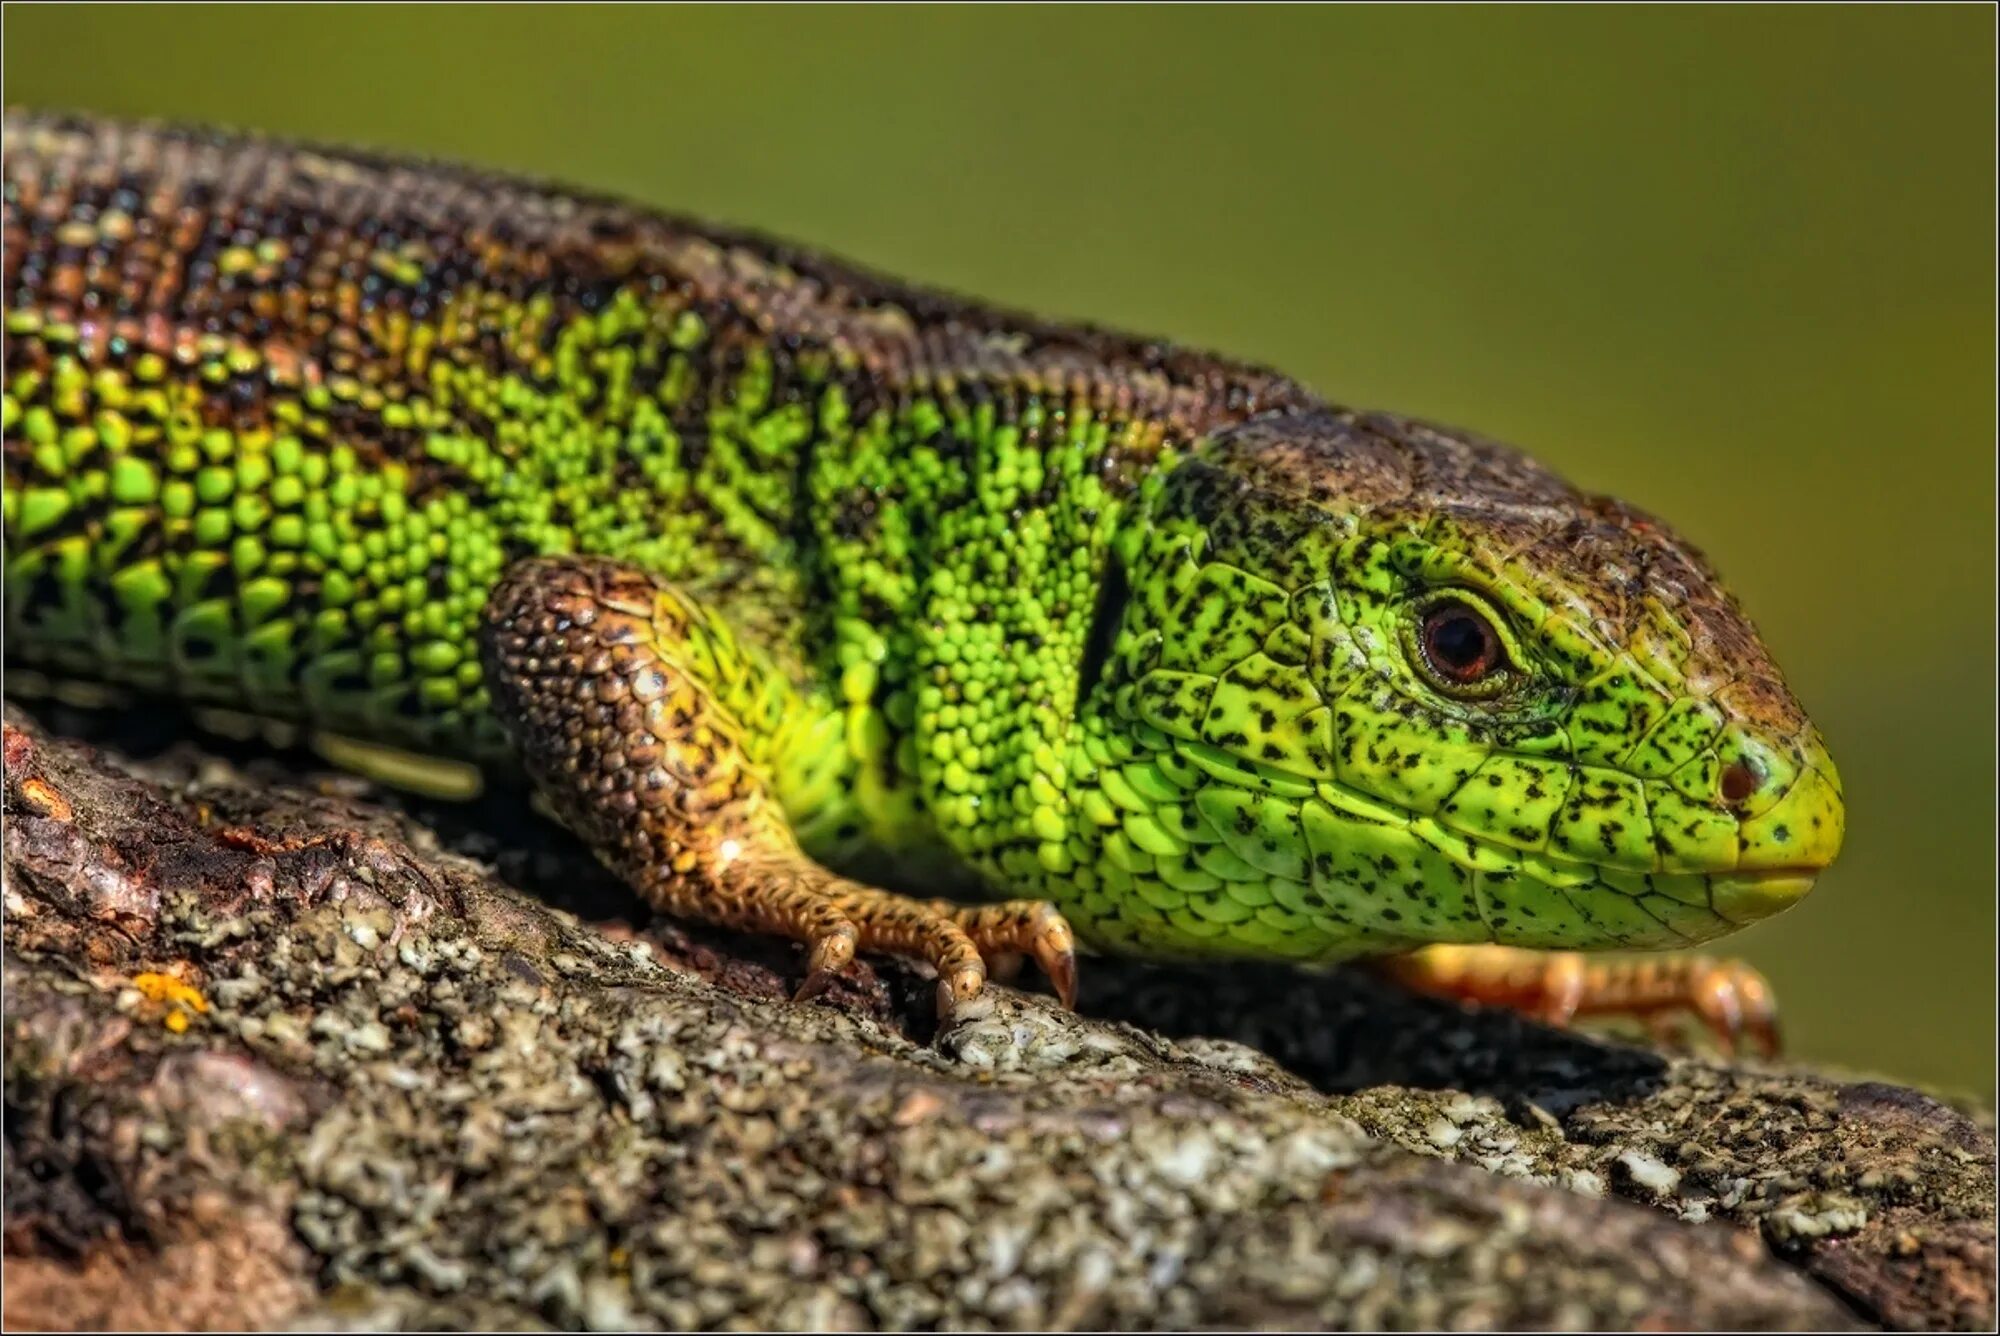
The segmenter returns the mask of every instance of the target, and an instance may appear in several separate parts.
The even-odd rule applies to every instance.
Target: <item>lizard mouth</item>
[[[1710,878],[1711,902],[1716,913],[1731,923],[1741,926],[1763,919],[1792,905],[1809,892],[1823,868],[1816,866],[1791,866],[1712,874]]]

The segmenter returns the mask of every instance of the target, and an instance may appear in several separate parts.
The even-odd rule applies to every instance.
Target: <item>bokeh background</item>
[[[470,160],[572,181],[805,240],[903,275],[1019,305],[1167,335],[1279,365],[1342,402],[1424,415],[1522,443],[1574,478],[1669,516],[1714,556],[1762,627],[1841,764],[1851,813],[1848,853],[1803,905],[1730,941],[1775,981],[1798,1054],[1992,1097],[1995,1065],[1995,636],[1994,11],[1987,7],[1104,9],[169,7],[32,5],[5,12],[7,102],[189,119]]]

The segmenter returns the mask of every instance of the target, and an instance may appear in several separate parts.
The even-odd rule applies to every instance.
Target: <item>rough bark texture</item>
[[[997,988],[967,1022],[937,1036],[926,981],[894,965],[859,966],[829,1000],[791,1005],[800,962],[789,947],[649,920],[577,848],[507,793],[461,809],[408,802],[317,772],[176,745],[119,764],[10,710],[6,746],[6,1314],[9,1328],[243,1325],[954,1327],[1276,1326],[1989,1327],[1994,1323],[1994,1146],[1989,1127],[1920,1093],[1786,1068],[1669,1057],[1409,998],[1364,978],[1262,969],[1162,970],[1090,960],[1081,1016],[1040,995]]]

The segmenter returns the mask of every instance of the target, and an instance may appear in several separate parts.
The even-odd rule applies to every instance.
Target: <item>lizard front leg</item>
[[[1069,1004],[1073,995],[1073,940],[1067,923],[1048,905],[1030,902],[974,908],[921,902],[839,877],[804,854],[755,756],[745,723],[723,700],[788,688],[756,654],[738,647],[724,624],[677,588],[634,567],[592,557],[527,559],[510,568],[486,604],[480,647],[496,710],[532,781],[566,825],[578,833],[603,862],[657,907],[671,914],[801,940],[808,948],[808,972],[798,998],[815,996],[862,949],[919,957],[937,969],[941,1018],[983,991],[987,975],[986,954],[1034,953]]]

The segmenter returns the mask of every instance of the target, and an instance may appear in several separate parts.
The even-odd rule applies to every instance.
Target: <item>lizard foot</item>
[[[1676,1040],[1681,1020],[1691,1016],[1731,1055],[1747,1039],[1762,1056],[1775,1056],[1781,1045],[1774,994],[1762,975],[1743,962],[1695,954],[1591,961],[1577,952],[1539,952],[1495,945],[1439,945],[1380,961],[1380,971],[1413,990],[1446,998],[1511,1009],[1558,1027],[1584,1016],[1622,1016],[1641,1020],[1657,1039]]]
[[[1065,1009],[1074,1009],[1077,992],[1077,976],[1074,933],[1064,916],[1048,901],[1018,900],[972,907],[959,906],[946,901],[931,902],[934,910],[952,915],[958,926],[975,942],[996,977],[1011,977],[1023,956],[1031,954],[1050,981]]]
[[[1032,955],[1051,981],[1064,1006],[1073,1008],[1077,989],[1073,931],[1060,913],[1044,901],[1020,901],[969,907],[942,900],[924,902],[835,877],[800,857],[794,875],[769,878],[770,884],[789,882],[794,889],[769,894],[813,907],[823,921],[808,924],[798,913],[772,915],[780,931],[808,942],[810,958],[807,978],[795,995],[795,1001],[817,997],[859,950],[924,960],[936,970],[938,1015],[948,1023],[963,1004],[981,995],[989,978],[1008,978],[1018,971],[1023,955]]]
[[[955,919],[955,906],[938,902],[925,903],[890,892],[839,880],[828,890],[829,900],[856,924],[862,949],[923,959],[938,973],[937,1008],[940,1020],[949,1023],[961,1005],[983,992],[988,970],[979,947]]]

